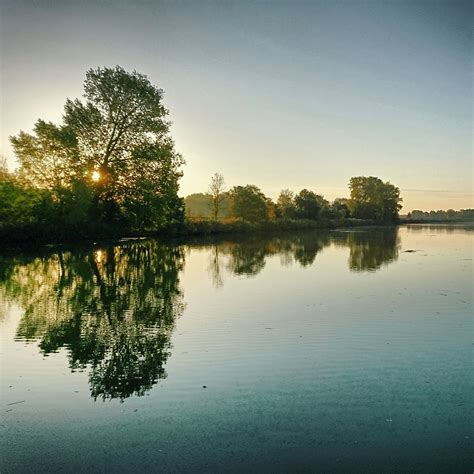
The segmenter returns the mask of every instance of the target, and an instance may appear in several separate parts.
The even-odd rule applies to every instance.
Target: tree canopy
[[[296,216],[303,219],[313,219],[315,220],[319,218],[322,209],[329,204],[322,196],[315,193],[306,189],[303,189],[295,196]]]
[[[233,216],[240,219],[251,222],[256,222],[265,220],[267,216],[267,198],[256,185],[247,185],[245,186],[236,186],[231,189],[231,196],[232,204],[231,204]]]
[[[360,177],[351,177],[349,184],[351,198],[350,199],[351,212],[353,217],[367,219],[371,219],[377,222],[395,222],[398,218],[398,212],[402,207],[401,203],[400,190],[389,182],[384,183],[381,179],[372,176],[368,177]]]
[[[83,99],[67,100],[64,109],[63,123],[58,125],[38,119],[31,134],[22,132],[10,139],[20,164],[19,174],[24,181],[37,188],[50,190],[59,208],[64,208],[68,193],[86,187],[91,190],[89,202],[83,202],[87,217],[98,226],[116,224],[138,230],[160,228],[182,219],[184,215],[183,201],[177,196],[179,178],[184,160],[174,149],[174,143],[169,134],[168,112],[163,103],[163,91],[152,84],[146,76],[135,71],[130,73],[118,67],[90,69],[86,74]],[[58,218],[62,219],[63,211]]]
[[[285,219],[294,218],[296,215],[296,208],[294,200],[294,194],[291,190],[287,189],[283,189],[280,193],[276,203],[276,215]]]

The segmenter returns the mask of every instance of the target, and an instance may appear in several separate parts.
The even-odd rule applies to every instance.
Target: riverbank
[[[273,233],[297,231],[312,230],[325,230],[348,227],[353,227],[374,225],[373,221],[368,220],[347,218],[349,219],[337,219],[303,220],[275,220],[259,222],[249,222],[236,220],[227,222],[207,220],[191,221],[187,221],[182,225],[168,231],[168,235],[185,236],[193,236],[217,234],[232,234]]]
[[[343,228],[350,228],[375,225],[374,221],[359,219],[348,218],[342,219],[298,220],[281,219],[259,222],[249,222],[237,220],[227,221],[199,220],[187,220],[183,223],[168,227],[159,231],[152,231],[136,233],[132,232],[113,232],[100,235],[78,234],[61,234],[57,232],[52,232],[47,235],[35,235],[31,233],[13,233],[2,235],[2,244],[6,246],[19,246],[40,245],[73,243],[133,238],[180,238],[219,235],[232,235],[273,234],[314,230],[327,230]]]

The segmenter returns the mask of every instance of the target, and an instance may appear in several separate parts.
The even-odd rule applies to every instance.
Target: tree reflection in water
[[[383,265],[387,265],[397,259],[400,246],[400,241],[397,228],[393,228],[383,229],[381,228],[368,231],[352,232],[338,232],[334,241],[335,244],[349,247],[350,253],[348,265],[351,271],[359,272],[379,270]]]
[[[238,241],[226,241],[219,238],[193,243],[193,247],[204,247],[209,248],[211,257],[209,262],[208,271],[217,288],[223,285],[222,267],[227,268],[231,273],[250,276],[258,274],[265,266],[266,258],[273,255],[278,255],[282,265],[287,266],[295,262],[304,267],[313,265],[319,252],[331,245],[349,248],[349,269],[354,272],[375,271],[397,259],[400,243],[397,228],[378,228],[367,231],[360,231],[310,232],[294,236],[278,237],[263,239],[259,237],[245,237]]]
[[[179,275],[184,267],[186,248],[203,248],[209,250],[210,260],[208,270],[216,286],[223,285],[223,270],[238,275],[252,276],[262,271],[268,256],[279,256],[282,265],[289,265],[295,262],[304,267],[315,264],[317,254],[330,245],[349,247],[349,267],[351,271],[374,271],[397,259],[400,245],[396,228],[355,232],[307,233],[294,236],[264,238],[260,236],[248,237],[230,242],[221,239],[199,240],[187,245],[167,245],[154,241],[129,242],[83,250],[77,249],[56,251],[37,256],[20,255],[0,257],[0,297],[6,301],[14,301],[25,310],[16,335],[21,340],[39,340],[39,348],[46,355],[66,348],[71,369],[88,371],[91,394],[94,399],[125,399],[133,395],[144,395],[160,379],[166,377],[165,365],[171,352],[171,334],[184,309],[183,295],[179,287]]]
[[[96,399],[124,399],[132,395],[142,395],[160,379],[166,377],[165,366],[171,348],[170,337],[177,319],[183,312],[183,298],[178,286],[178,275],[184,264],[184,251],[182,247],[162,245],[152,241],[141,243],[128,243],[87,251],[62,251],[41,257],[5,262],[0,278],[7,296],[12,297],[26,310],[17,330],[18,338],[30,340],[40,339],[39,347],[45,355],[67,347],[71,369],[89,369],[91,395]]]

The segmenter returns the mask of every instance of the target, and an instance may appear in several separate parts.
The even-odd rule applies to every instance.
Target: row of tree
[[[216,220],[220,218],[234,218],[252,222],[257,222],[272,219],[304,219],[309,220],[354,218],[367,219],[379,223],[389,223],[397,221],[402,199],[398,188],[388,182],[384,182],[377,177],[352,177],[349,183],[350,198],[337,198],[331,203],[321,195],[307,189],[302,189],[298,194],[286,189],[281,191],[276,202],[269,198],[256,185],[235,186],[226,192],[224,178],[217,172],[212,178],[208,193],[201,193],[188,196],[185,201],[187,215],[193,218],[211,217]]]
[[[462,209],[458,211],[452,209],[446,210],[441,210],[433,211],[435,210],[428,211],[414,210],[407,215],[408,220],[425,221],[470,221],[474,220],[474,209]]]

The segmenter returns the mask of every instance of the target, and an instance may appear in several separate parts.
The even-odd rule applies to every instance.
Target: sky
[[[281,189],[310,189],[330,199],[348,195],[347,185],[351,176],[375,175],[400,187],[404,203],[403,211],[473,207],[472,122],[472,10],[471,1],[403,0],[245,1],[93,1],[1,0],[1,97],[0,150],[12,169],[17,165],[8,137],[22,130],[30,131],[38,118],[60,122],[66,98],[80,97],[86,70],[92,68],[117,65],[146,74],[153,83],[165,91],[164,102],[170,113],[171,133],[186,161],[180,195],[206,191],[212,175],[217,171],[224,175],[227,186],[255,184],[274,199]]]

